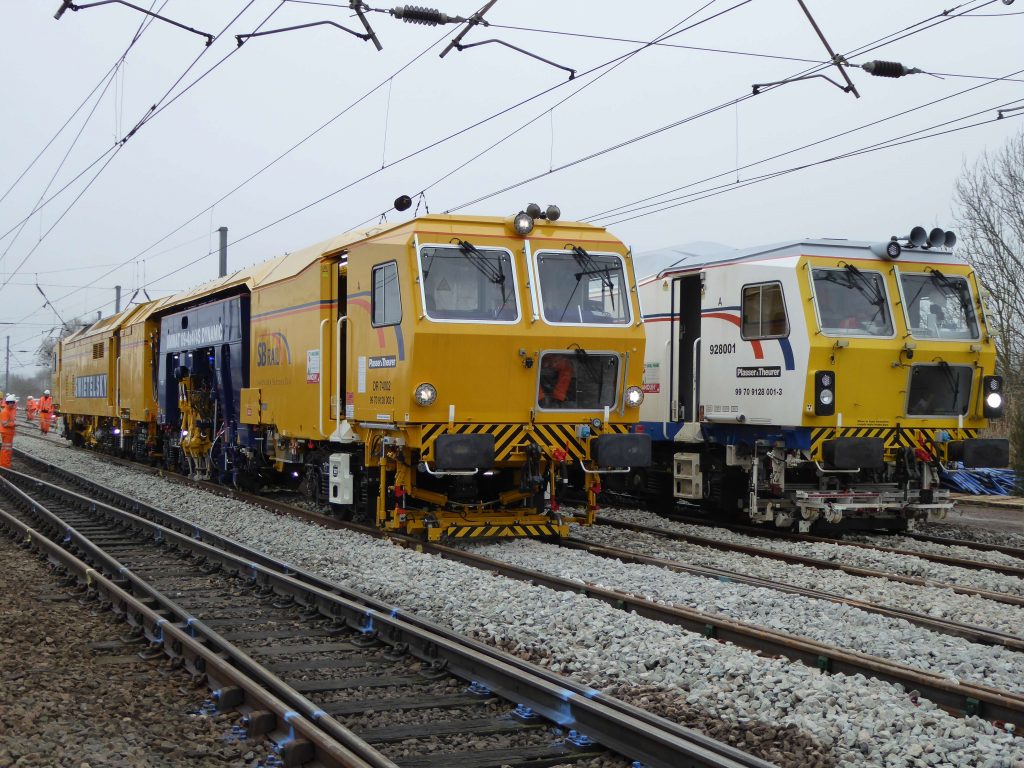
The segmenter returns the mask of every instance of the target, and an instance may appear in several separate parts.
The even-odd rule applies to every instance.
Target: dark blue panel
[[[161,321],[161,350],[165,353],[208,347],[244,340],[247,335],[242,321],[242,305],[244,300],[247,311],[248,297],[237,296],[193,307],[189,309],[166,316]]]
[[[783,441],[788,450],[809,450],[811,442],[811,430],[807,428],[774,426],[770,425],[722,424],[705,424],[701,428],[706,441],[728,445],[746,444],[751,446],[756,441]]]
[[[157,375],[158,423],[177,428],[181,421],[177,403],[178,393],[176,371],[182,367],[212,383],[211,397],[217,401],[218,421],[222,420],[233,435],[237,423],[240,389],[248,385],[249,296],[241,295],[202,304],[166,316],[161,319],[160,347],[157,362],[159,369]]]

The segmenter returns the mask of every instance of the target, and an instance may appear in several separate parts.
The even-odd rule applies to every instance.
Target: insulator
[[[408,23],[419,24],[434,26],[441,24],[451,23],[454,19],[436,9],[411,5],[395,7],[389,11],[391,15]]]
[[[863,64],[861,68],[865,71],[874,76],[894,78],[898,78],[911,73],[902,63],[876,60]]]

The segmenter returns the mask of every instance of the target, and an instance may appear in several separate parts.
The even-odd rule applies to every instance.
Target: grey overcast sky
[[[861,99],[820,78],[793,82],[751,97],[751,84],[789,79],[828,57],[796,0],[649,0],[499,0],[463,42],[501,39],[578,72],[574,81],[562,70],[493,43],[437,56],[461,27],[411,25],[379,11],[366,14],[384,50],[329,25],[255,38],[237,49],[234,35],[324,20],[362,30],[346,2],[274,0],[135,0],[197,30],[223,34],[207,49],[204,38],[160,21],[147,25],[113,77],[108,77],[145,18],[116,3],[55,16],[60,0],[3,0],[0,30],[0,196],[0,311],[13,350],[33,350],[61,318],[112,313],[115,283],[128,299],[140,285],[154,298],[216,276],[216,228],[229,227],[229,269],[235,269],[376,221],[398,195],[424,193],[429,211],[511,215],[532,201],[559,204],[565,217],[603,223],[638,252],[704,239],[742,247],[807,236],[885,239],[915,226],[952,226],[951,191],[960,169],[1020,129],[1022,110],[995,121],[997,108],[1024,103],[1024,1],[805,0],[832,48],[856,64],[880,58],[933,72],[888,80],[848,67]],[[822,164],[815,163],[868,147],[980,123],[974,127]],[[483,0],[448,0],[442,12],[469,17]],[[233,193],[238,185],[343,111],[307,142]],[[14,183],[83,100],[84,106],[19,182]],[[670,31],[678,33],[611,66],[601,66]],[[148,113],[152,117],[118,150],[114,146]],[[15,352],[12,373],[31,364],[31,354]],[[815,166],[754,183],[758,177],[810,164]],[[815,70],[842,83],[836,68]],[[637,210],[636,201],[661,204]]]

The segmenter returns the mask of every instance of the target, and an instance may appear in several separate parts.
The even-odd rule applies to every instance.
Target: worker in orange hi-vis
[[[14,438],[16,427],[16,400],[14,395],[7,394],[0,413],[0,467],[10,468],[12,459]]]
[[[38,405],[40,417],[40,430],[43,435],[47,435],[51,425],[51,415],[53,411],[52,397],[48,388],[39,400]]]
[[[38,409],[38,403],[35,398],[31,396],[27,396],[26,409],[26,414],[28,421],[32,421],[35,419]]]

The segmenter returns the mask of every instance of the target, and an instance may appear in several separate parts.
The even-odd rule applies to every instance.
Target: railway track
[[[68,548],[91,562],[77,568],[92,590],[102,586],[103,599],[121,611],[153,645],[166,647],[196,674],[208,676],[221,706],[250,708],[250,732],[272,731],[287,765],[323,759],[306,744],[332,740],[351,751],[357,760],[323,765],[479,768],[502,765],[539,766],[589,761],[609,750],[648,766],[768,766],[763,761],[701,735],[363,596],[343,589],[161,511],[57,469],[36,465],[35,474],[55,475],[87,492],[79,493],[23,472],[3,471],[0,500],[17,514],[0,514],[5,526],[46,549],[48,557],[68,557]],[[270,717],[245,704],[251,683],[281,703]],[[337,720],[370,709],[378,716],[352,733]],[[422,723],[410,715],[426,711],[443,713]],[[552,738],[551,724],[571,731],[568,738]],[[191,655],[192,646],[214,652],[210,660]],[[501,736],[502,746],[481,746],[496,735]],[[29,470],[32,463],[19,455],[18,467]]]
[[[703,518],[681,515],[665,515],[666,519],[693,525],[711,526],[751,536],[789,541],[812,542],[854,547],[899,555],[915,557],[941,564],[973,570],[988,570],[1005,575],[1024,579],[1024,568],[1003,564],[993,563],[922,551],[891,547],[865,542],[806,534],[798,534],[770,529],[710,522]],[[910,538],[950,546],[960,545],[975,550],[988,550],[999,551],[1024,559],[1024,550],[1006,547],[983,545],[977,543],[911,534],[900,534]],[[610,520],[602,519],[602,523],[611,524]]]
[[[602,525],[653,535],[728,552],[734,552],[817,568],[840,571],[857,576],[881,578],[910,585],[938,587],[948,589],[959,594],[970,595],[1016,606],[1024,606],[1024,597],[929,579],[897,574],[891,572],[846,565],[831,560],[782,552],[768,548],[735,543],[704,536],[700,536],[599,516],[597,522]],[[970,570],[984,570],[975,561]],[[916,552],[903,554],[917,556]],[[809,540],[796,537],[800,542]]]
[[[905,610],[849,598],[830,592],[785,584],[770,579],[751,576],[730,570],[689,565],[670,559],[640,554],[630,549],[605,546],[571,538],[560,544],[568,548],[580,550],[602,557],[628,563],[658,566],[676,572],[685,573],[726,582],[740,583],[813,599],[825,600],[881,615],[903,620],[928,630],[962,638],[971,642],[1003,647],[1016,652],[1024,652],[1024,638],[1018,636],[968,624],[936,618],[920,612]]]
[[[861,653],[845,651],[790,634],[762,629],[703,612],[685,608],[664,606],[643,598],[617,591],[584,584],[521,568],[458,549],[401,537],[390,536],[394,541],[452,560],[519,580],[563,591],[573,591],[645,617],[680,626],[706,636],[771,655],[789,658],[830,673],[859,674],[904,686],[906,690],[915,690],[950,713],[979,715],[993,721],[1020,722],[1024,717],[1024,696],[979,685],[952,681],[945,677]],[[354,530],[369,535],[381,535],[375,529],[327,517],[282,503],[213,486],[216,492],[329,527]],[[964,625],[946,624],[948,632],[976,641],[1016,648],[1019,638]],[[48,464],[48,471],[77,483],[89,482]],[[122,495],[108,491],[108,498],[114,503]],[[146,507],[128,499],[121,499],[122,504]],[[174,478],[174,482],[197,483],[183,478]],[[772,583],[769,587],[777,590],[779,585]]]
[[[977,551],[994,551],[1024,560],[1024,548],[998,544],[987,544],[976,541],[939,536],[929,535],[917,532],[909,532],[901,535],[918,541],[937,544],[945,546],[958,546]]]

